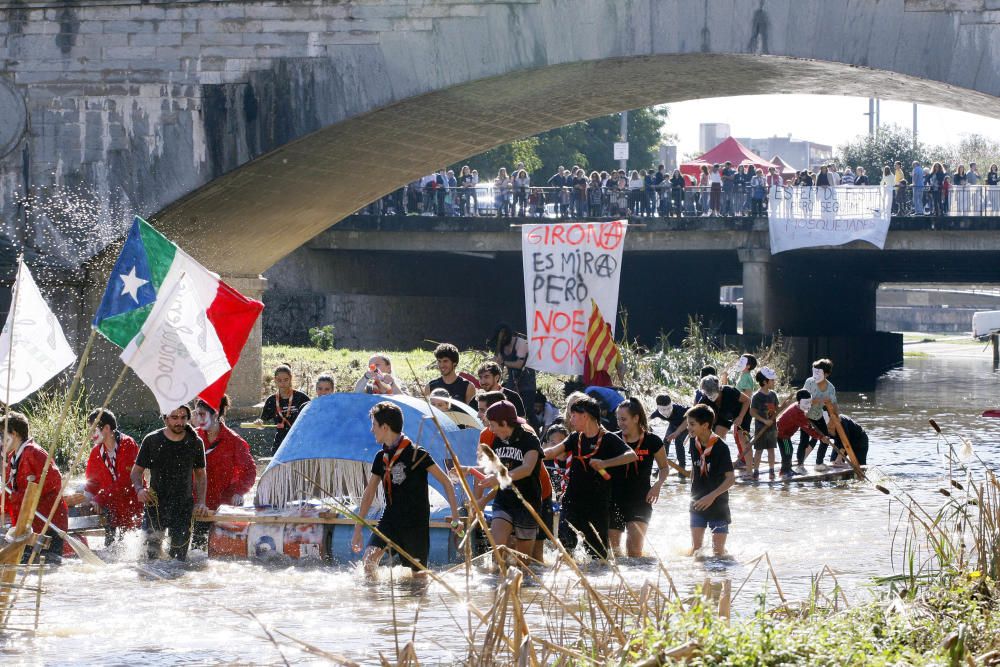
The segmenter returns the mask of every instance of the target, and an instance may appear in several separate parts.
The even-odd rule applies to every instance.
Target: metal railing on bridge
[[[699,186],[672,187],[668,184],[643,188],[496,186],[489,183],[472,187],[422,188],[402,188],[359,210],[360,215],[413,215],[563,218],[677,217],[716,216],[726,217],[767,216],[768,192],[763,188],[740,186],[724,189]],[[892,187],[892,216],[1000,216],[1000,186],[953,186],[948,189],[914,188],[908,186]],[[849,185],[833,187],[837,200],[846,204],[856,197],[868,197],[871,190]],[[796,188],[809,187],[815,192],[823,186],[786,186]]]

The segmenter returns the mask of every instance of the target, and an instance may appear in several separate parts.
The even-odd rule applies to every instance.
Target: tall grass
[[[39,392],[20,407],[29,420],[32,437],[43,447],[51,452],[57,464],[65,471],[65,466],[74,459],[79,448],[90,442],[86,420],[89,411],[83,391],[71,402],[58,441],[55,437],[60,414],[66,399],[68,387],[58,387]]]

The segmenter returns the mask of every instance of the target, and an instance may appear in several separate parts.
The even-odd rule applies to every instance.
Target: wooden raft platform
[[[814,465],[806,465],[804,473],[798,472],[799,468],[792,468],[797,472],[794,476],[785,478],[776,473],[775,478],[771,478],[767,469],[763,467],[758,478],[745,480],[739,475],[744,471],[737,471],[737,485],[783,485],[801,483],[821,482],[854,479],[856,477],[854,469],[850,467],[836,467],[824,466],[819,469]]]

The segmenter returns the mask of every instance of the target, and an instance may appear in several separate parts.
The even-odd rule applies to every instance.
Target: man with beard
[[[203,443],[189,423],[191,416],[190,407],[182,405],[163,417],[164,427],[144,437],[135,464],[132,468],[130,476],[139,501],[145,504],[142,526],[145,536],[147,556],[151,560],[160,558],[162,540],[169,531],[170,538],[168,552],[170,557],[181,561],[186,560],[191,534],[192,517],[208,511],[205,504],[207,485],[205,450]],[[147,468],[150,472],[150,488],[144,488],[143,480]]]
[[[516,392],[501,385],[502,370],[496,362],[484,362],[477,370],[477,374],[482,391],[486,392],[497,391],[501,391],[504,395],[504,400],[508,401],[514,405],[517,413],[517,417],[525,417],[525,411],[523,402],[521,396]]]

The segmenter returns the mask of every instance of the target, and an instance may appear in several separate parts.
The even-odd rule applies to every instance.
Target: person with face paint
[[[304,405],[311,399],[304,393],[293,388],[293,376],[290,367],[286,365],[280,365],[275,370],[273,376],[277,391],[266,399],[260,416],[257,422],[262,423],[270,422],[275,424],[277,428],[274,437],[272,448],[272,456],[277,451]]]
[[[86,465],[84,495],[104,518],[105,546],[109,546],[123,538],[125,532],[140,528],[143,507],[131,483],[130,472],[136,460],[139,448],[134,439],[118,430],[115,415],[108,410],[94,410],[87,418],[92,430],[91,438],[94,443]]]
[[[186,560],[191,534],[192,518],[206,511],[205,500],[207,485],[205,451],[203,442],[190,424],[191,410],[187,405],[182,405],[163,417],[164,427],[145,436],[130,474],[131,481],[137,493],[138,500],[145,505],[142,526],[145,536],[147,558],[154,560],[160,558],[162,540],[169,534],[169,556],[177,560]],[[150,470],[150,487],[146,489],[143,481],[146,470]]]
[[[648,417],[648,421],[663,420],[667,422],[667,430],[663,440],[665,444],[673,441],[678,465],[686,470],[686,459],[685,442],[687,438],[687,423],[684,416],[690,406],[674,403],[668,394],[659,394],[655,399],[657,407]],[[685,476],[678,472],[679,480],[686,480]]]
[[[803,389],[810,392],[812,403],[806,414],[815,429],[826,436],[830,435],[825,422],[822,418],[822,412],[825,406],[833,414],[837,414],[837,398],[835,386],[828,379],[832,372],[832,362],[828,359],[819,359],[812,363],[812,376],[805,381]],[[797,455],[798,466],[802,466],[814,447],[816,441],[803,431],[801,435]],[[827,449],[827,443],[821,443],[817,451],[816,465],[822,465]]]
[[[783,411],[778,417],[776,426],[778,442],[781,458],[781,477],[790,477],[794,475],[792,468],[792,455],[793,451],[792,438],[797,430],[801,429],[803,433],[822,441],[829,442],[827,436],[815,429],[813,424],[806,415],[812,404],[812,397],[809,391],[803,389],[798,391],[795,396],[796,402]]]
[[[702,378],[700,386],[702,397],[700,403],[711,407],[716,420],[714,431],[720,438],[725,438],[734,423],[740,425],[750,408],[750,398],[734,387],[727,385],[720,385],[719,379],[715,376],[710,375]],[[737,467],[750,467],[749,450],[739,452]]]
[[[215,410],[203,400],[198,400],[194,414],[194,422],[197,434],[205,446],[207,484],[205,498],[205,504],[209,510],[215,511],[222,505],[243,506],[244,496],[252,487],[256,478],[256,465],[247,442],[225,424],[225,415],[229,405],[229,397],[225,394],[220,401],[219,410]],[[195,521],[193,529],[192,547],[206,550],[211,523]]]
[[[23,413],[10,411],[0,417],[7,422],[3,440],[3,452],[6,471],[5,505],[11,524],[16,522],[30,482],[40,482],[48,453],[31,438],[29,422]],[[68,510],[61,496],[62,482],[60,471],[52,460],[37,506],[36,515],[32,518],[31,525],[33,533],[40,534],[45,523],[44,519],[56,505],[51,524],[63,531],[68,530]],[[49,564],[60,564],[63,551],[63,539],[50,527],[46,532],[50,544],[40,552]],[[32,549],[25,549],[23,563],[31,556]]]
[[[736,388],[749,398],[753,396],[757,388],[755,377],[758,361],[755,355],[747,353],[740,356],[734,368],[737,374]],[[748,436],[751,430],[752,421],[750,412],[748,411],[733,434],[736,438],[740,454],[748,448],[749,441]],[[753,452],[747,452],[748,457],[753,456]]]

